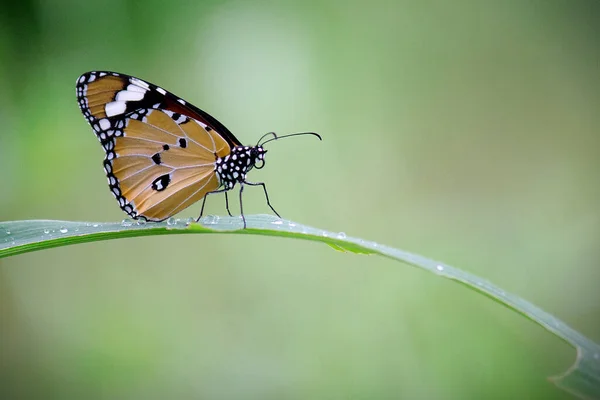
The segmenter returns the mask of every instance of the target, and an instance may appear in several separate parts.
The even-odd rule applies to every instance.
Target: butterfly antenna
[[[276,136],[275,132],[269,132],[265,134],[258,140],[256,146],[259,146],[261,141],[265,138],[269,136],[274,136],[272,137],[277,138],[277,134]]]
[[[261,144],[260,145],[262,146],[271,141],[294,136],[310,135],[315,136],[320,140],[322,140],[321,136],[319,134],[312,132],[304,132],[285,135],[281,136],[277,136],[274,132],[270,132],[262,136],[257,145]],[[262,139],[270,135],[273,136],[272,138],[260,143]]]

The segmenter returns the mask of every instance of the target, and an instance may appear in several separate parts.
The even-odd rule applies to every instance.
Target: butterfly
[[[267,204],[276,215],[280,217],[271,204],[264,182],[249,182],[245,177],[252,168],[260,169],[264,167],[266,150],[263,146],[268,142],[286,137],[305,135],[312,135],[322,140],[316,132],[305,132],[279,136],[272,132],[263,135],[255,146],[245,146],[222,124],[212,116],[184,100],[156,85],[128,75],[105,71],[93,71],[81,75],[76,82],[77,100],[82,113],[94,131],[105,152],[104,167],[110,189],[123,211],[132,218],[157,222],[162,221],[180,212],[199,200],[203,199],[199,220],[202,216],[206,199],[211,194],[224,193],[227,211],[231,217],[227,192],[239,184],[240,209],[244,227],[246,223],[243,210],[242,195],[245,185],[262,187]]]

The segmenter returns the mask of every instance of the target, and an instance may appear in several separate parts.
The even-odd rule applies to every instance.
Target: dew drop
[[[220,218],[219,216],[213,215],[209,215],[205,217],[203,222],[204,224],[213,225],[218,223]]]
[[[172,226],[177,224],[177,222],[175,218],[171,217],[172,218],[168,218],[166,222],[168,226]]]
[[[338,239],[346,239],[347,237],[346,233],[344,232],[339,232],[337,236]]]
[[[59,230],[60,233],[64,233],[63,234],[68,232],[68,229],[65,227],[61,227]]]
[[[190,217],[186,219],[186,226],[190,225],[191,223],[195,222],[195,218],[191,217]]]
[[[322,236],[325,237],[329,237],[328,232],[324,232],[326,231],[322,232]]]
[[[289,227],[293,228],[297,226],[295,223],[291,222],[289,223]]]
[[[48,229],[44,229],[43,232],[45,234],[49,234],[50,232],[50,230]]]
[[[99,225],[100,224],[92,224],[92,227],[97,228]]]
[[[146,224],[146,220],[144,219],[140,219],[136,221],[136,225],[141,226],[147,225]]]
[[[126,227],[131,226],[133,225],[133,221],[130,219],[124,219],[123,221],[122,219],[121,225]]]
[[[11,231],[9,230],[7,230],[5,231],[6,235],[10,235],[11,233]]]
[[[443,271],[444,269],[445,268],[441,265],[437,265],[436,268],[438,271]]]
[[[271,224],[276,225],[282,225],[283,223],[283,221],[281,220],[275,220],[277,221],[272,221]]]

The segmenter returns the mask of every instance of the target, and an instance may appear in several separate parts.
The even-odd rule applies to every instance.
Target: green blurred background
[[[318,131],[325,140],[295,139],[271,144],[265,169],[251,172],[250,178],[267,182],[273,204],[286,219],[377,241],[443,261],[479,275],[539,305],[594,340],[600,341],[600,248],[600,160],[600,4],[596,1],[186,1],[48,1],[4,3],[0,12],[0,220],[35,219],[118,221],[125,218],[108,190],[102,167],[103,152],[75,102],[75,80],[83,71],[105,69],[126,73],[157,83],[217,117],[245,143],[252,144],[265,132]],[[547,382],[546,377],[564,371],[575,359],[575,350],[525,318],[466,288],[411,267],[380,258],[342,254],[315,243],[263,237],[193,235],[119,240],[61,248],[0,260],[0,398],[79,399],[342,399],[572,398]],[[245,191],[246,213],[269,213],[260,189]],[[222,196],[208,201],[208,213],[225,214]],[[196,216],[200,205],[194,205],[180,216]]]

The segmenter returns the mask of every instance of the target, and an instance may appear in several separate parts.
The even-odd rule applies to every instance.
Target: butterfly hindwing
[[[214,172],[216,158],[227,156],[238,141],[225,127],[209,115],[157,86],[130,76],[108,72],[91,72],[80,76],[77,85],[77,98],[82,112],[94,130],[106,153],[104,164],[110,188],[124,211],[133,218],[142,218],[154,221],[161,221],[173,215],[199,200],[208,192],[217,189],[221,183]]]

